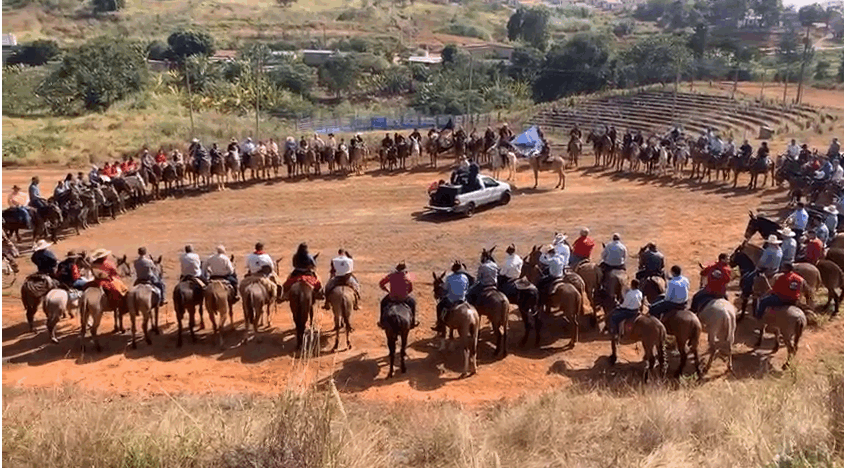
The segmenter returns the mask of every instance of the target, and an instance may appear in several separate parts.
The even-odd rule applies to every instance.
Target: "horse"
[[[400,369],[402,374],[406,373],[405,359],[409,333],[412,325],[411,320],[411,311],[409,306],[404,303],[390,302],[385,309],[383,323],[388,345],[390,366],[387,378],[392,378],[394,374],[394,365],[396,350],[396,343],[399,337],[401,337],[400,361]]]
[[[226,183],[228,183],[229,173],[233,181],[236,182],[240,180],[241,168],[241,162],[238,153],[235,151],[228,151],[225,160],[225,168],[226,172],[225,179]]]
[[[130,315],[131,333],[131,348],[137,349],[136,338],[136,316],[140,312],[143,316],[142,328],[145,342],[150,346],[152,342],[149,334],[150,330],[149,325],[154,310],[154,318],[151,330],[157,334],[160,334],[159,323],[159,306],[161,291],[156,287],[150,284],[141,283],[136,285],[128,292],[126,300],[128,310]],[[155,264],[160,266],[161,257]]]
[[[265,178],[268,176],[266,167],[265,154],[259,151],[255,150],[250,155],[249,160],[250,178],[253,180],[257,179],[260,180]]]
[[[485,288],[477,294],[473,304],[480,316],[486,316],[490,322],[495,342],[495,347],[494,356],[500,356],[504,359],[507,355],[507,340],[508,332],[510,304],[506,295],[498,290],[496,285]],[[496,247],[492,247],[489,251],[483,249],[481,255],[481,264],[488,260],[494,262],[493,253]]]
[[[203,301],[203,289],[194,279],[186,279],[179,282],[174,289],[173,294],[173,301],[178,329],[177,334],[177,347],[181,347],[183,342],[182,337],[183,328],[182,321],[186,312],[189,313],[188,322],[188,327],[191,338],[194,343],[196,342],[195,328],[195,314],[198,308],[199,312],[200,322],[199,330],[204,329],[204,320],[202,319]]]
[[[682,146],[677,146],[674,152],[674,157],[673,161],[674,165],[674,172],[675,176],[682,176],[682,172],[685,168],[690,157],[690,153],[688,147],[684,145],[680,145]]]
[[[656,362],[659,362],[661,373],[663,377],[667,371],[666,349],[667,333],[666,329],[661,321],[649,315],[639,314],[634,318],[626,321],[625,331],[623,335],[624,344],[641,343],[644,351],[644,359],[643,381],[647,382],[651,373],[656,367]],[[608,318],[619,304],[615,297],[604,290],[597,290],[595,300],[606,311]],[[614,335],[611,340],[611,354],[609,358],[610,365],[614,365],[617,361],[617,349],[620,339]]]
[[[564,170],[565,164],[563,158],[556,156],[551,157],[549,162],[544,161],[541,154],[529,156],[528,161],[533,172],[535,183],[533,187],[535,190],[538,185],[538,174],[541,169],[546,169],[558,174],[558,182],[554,188],[565,189],[565,175]]]
[[[694,360],[695,371],[700,379],[703,375],[700,365],[699,352],[699,343],[702,326],[697,316],[687,309],[667,312],[661,319],[661,321],[665,327],[668,334],[675,337],[676,348],[680,356],[680,361],[679,366],[675,374],[675,378],[680,378],[685,367],[688,357],[688,351],[692,352]]]
[[[216,180],[217,190],[223,190],[225,187],[225,183],[228,176],[225,159],[221,156],[211,161],[211,163],[209,180]]]
[[[358,175],[362,175],[364,170],[365,161],[367,156],[367,151],[365,146],[359,144],[352,147],[349,154],[349,160],[350,172],[353,172]]]
[[[602,158],[605,165],[608,163],[612,153],[612,148],[613,144],[611,138],[606,134],[599,134],[592,130],[587,137],[586,141],[592,143],[595,156],[595,162],[594,166],[601,166]]]
[[[414,167],[420,164],[421,154],[421,143],[414,137],[409,138],[410,144],[410,153],[409,157],[410,161],[410,166]]]
[[[782,228],[780,224],[762,215],[756,215],[751,211],[749,211],[749,220],[745,230],[744,237],[745,240],[750,240],[757,232],[765,239],[772,235],[776,235]]]
[[[223,333],[227,311],[232,326],[234,326],[233,313],[233,309],[231,301],[231,286],[227,281],[218,279],[211,279],[204,290],[203,294],[206,310],[212,325],[218,346],[222,348],[223,344]],[[219,325],[217,322],[217,317],[219,317]]]
[[[42,307],[47,317],[47,330],[52,343],[58,343],[58,339],[56,335],[56,326],[59,320],[67,314],[71,319],[74,318],[73,310],[78,311],[81,307],[81,295],[77,295],[71,296],[67,290],[58,287],[47,292],[42,301]]]
[[[122,321],[122,316],[126,311],[127,303],[125,295],[120,302],[115,303],[102,287],[87,287],[83,293],[80,310],[80,343],[84,352],[85,347],[84,342],[89,319],[91,319],[90,333],[95,350],[99,352],[103,350],[99,342],[97,331],[104,312],[114,311],[114,332],[125,332]],[[116,267],[121,278],[126,278],[132,276],[132,269],[125,255],[121,258],[117,258]]]
[[[573,329],[572,337],[568,346],[573,348],[579,339],[579,324],[580,318],[584,313],[584,305],[585,285],[583,280],[577,274],[565,276],[550,284],[545,303],[540,303],[539,306],[544,309],[546,314],[550,314],[553,309],[561,310]],[[541,275],[541,269],[539,265],[540,249],[534,247],[523,265],[522,274],[528,278],[535,286],[539,282]]]
[[[339,337],[341,328],[345,326],[346,339],[347,349],[351,351],[352,347],[350,340],[350,335],[353,330],[350,319],[353,309],[355,297],[355,291],[349,286],[344,284],[334,287],[327,297],[327,299],[332,308],[334,320],[335,343],[332,351],[337,351],[339,344]]]
[[[266,278],[258,276],[250,276],[243,279],[239,287],[242,298],[242,307],[244,316],[245,332],[241,345],[246,344],[252,337],[249,331],[251,323],[253,335],[257,335],[258,331],[257,329],[262,317],[265,305],[267,309],[267,321],[269,326],[269,318],[270,308],[275,298],[276,290],[276,285]]]
[[[290,288],[289,298],[291,311],[295,325],[296,331],[296,351],[301,351],[304,343],[306,327],[309,319],[313,327],[313,309],[315,301],[315,292],[313,286],[305,281],[296,281]]]
[[[287,177],[291,178],[296,176],[298,171],[298,164],[296,151],[289,146],[285,148],[284,155],[284,163],[287,168]]]
[[[762,345],[765,330],[769,328],[773,331],[775,339],[771,355],[775,354],[779,349],[780,337],[782,337],[787,349],[788,353],[786,361],[783,366],[783,370],[787,369],[798,349],[799,340],[807,324],[807,320],[805,314],[799,307],[793,306],[782,306],[771,308],[764,312],[761,322],[758,339],[753,349],[759,349]]]
[[[480,318],[476,309],[468,303],[463,302],[457,305],[447,312],[444,325],[452,332],[457,329],[460,339],[460,344],[463,351],[464,361],[464,366],[461,377],[475,374],[477,370],[477,348],[480,322]],[[440,301],[445,294],[444,283],[445,271],[440,276],[433,272],[433,290],[435,301]],[[445,343],[444,338],[439,350],[444,349]]]
[[[580,154],[582,153],[582,143],[580,139],[572,137],[567,146],[567,151],[569,158],[573,163],[575,167],[577,167]]]
[[[706,328],[709,346],[707,352],[709,358],[703,369],[704,374],[708,372],[717,354],[722,354],[726,362],[728,372],[732,372],[732,348],[735,341],[736,321],[736,308],[729,300],[720,298],[710,301],[702,307],[698,315],[699,320]]]
[[[515,176],[516,168],[516,156],[514,152],[502,147],[497,147],[496,155],[491,158],[491,166],[494,179],[499,179],[501,174],[501,170],[505,167],[509,169],[507,180],[511,180]]]
[[[320,163],[317,157],[316,150],[312,148],[309,148],[300,154],[300,171],[306,175],[310,180],[311,173],[311,169],[313,169],[315,175],[321,175]]]

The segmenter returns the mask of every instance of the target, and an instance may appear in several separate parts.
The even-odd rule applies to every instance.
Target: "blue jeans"
[[[32,219],[30,211],[25,207],[19,207],[15,210],[25,223],[28,229],[32,229]]]
[[[651,305],[649,311],[649,315],[661,320],[662,316],[666,313],[676,310],[681,310],[686,307],[686,303],[677,303],[666,301],[663,296],[660,296],[658,300]]]
[[[87,285],[88,281],[84,279],[80,278],[80,279],[76,280],[71,284],[72,288],[79,290],[82,290]]]
[[[618,334],[620,325],[622,321],[636,317],[640,313],[636,310],[621,308],[615,309],[610,317],[610,332],[613,334]]]
[[[571,252],[568,265],[571,269],[583,260],[587,258],[586,257],[582,257],[576,254],[572,253]]]
[[[790,301],[787,301],[775,294],[772,293],[765,296],[758,301],[757,308],[754,315],[757,319],[762,319],[763,316],[766,309],[770,307],[776,307],[788,305],[794,305],[794,302]]]

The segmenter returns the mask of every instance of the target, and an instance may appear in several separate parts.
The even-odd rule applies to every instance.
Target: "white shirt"
[[[638,289],[630,289],[625,293],[623,302],[620,306],[620,308],[639,311],[642,306],[643,298],[642,292]]]
[[[729,140],[724,146],[724,152],[727,153],[734,153],[735,151],[735,146],[733,142],[729,142]]]
[[[799,156],[800,151],[800,147],[796,144],[789,144],[787,148],[787,153],[790,158],[795,159]]]
[[[562,259],[564,264],[568,266],[571,251],[568,245],[561,241],[555,245],[555,249],[556,255]]]
[[[564,269],[566,265],[562,260],[560,256],[555,255],[546,258],[546,263],[548,267],[549,271],[549,275],[556,278],[562,278],[564,275]]]
[[[332,261],[332,265],[335,271],[335,276],[343,276],[349,274],[353,272],[353,267],[354,263],[352,259],[344,255],[333,258]]]
[[[229,257],[224,254],[218,253],[208,257],[205,263],[205,269],[209,274],[209,276],[227,276],[235,273],[234,267]]]
[[[247,267],[250,274],[255,274],[261,271],[264,266],[268,266],[272,269],[274,269],[274,264],[272,259],[269,255],[265,253],[259,254],[253,252],[247,256]]]
[[[181,276],[190,276],[199,277],[202,275],[200,258],[197,253],[193,252],[182,254],[180,258],[181,272]]]
[[[840,165],[838,165],[834,170],[832,176],[832,180],[835,181],[839,181],[844,180],[844,168]]]
[[[500,271],[501,275],[509,279],[518,279],[521,275],[523,265],[523,261],[521,257],[516,254],[506,256],[504,263]]]

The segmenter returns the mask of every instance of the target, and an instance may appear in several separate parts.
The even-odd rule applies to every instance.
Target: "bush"
[[[29,115],[41,109],[44,104],[35,94],[37,87],[49,73],[46,68],[32,68],[20,66],[8,66],[4,69],[2,91],[2,112],[4,116],[22,116]],[[4,140],[4,152],[7,141]]]
[[[270,74],[272,81],[279,87],[300,95],[309,96],[314,85],[315,81],[311,68],[306,65],[302,62],[290,58],[286,58],[276,65],[274,70]]]
[[[486,30],[480,27],[474,25],[456,22],[452,22],[445,27],[437,31],[440,32],[457,36],[477,38],[483,40],[490,40],[490,33]]]
[[[626,20],[614,24],[612,30],[614,35],[620,38],[624,37],[633,33],[635,29],[635,22],[630,20]]]
[[[121,9],[125,8],[125,0],[92,0],[92,5],[94,13],[101,13],[114,12]]]
[[[150,60],[156,60],[160,61],[172,59],[172,52],[169,46],[164,42],[160,40],[154,40],[148,44],[146,51],[147,53],[147,58]]]
[[[214,39],[207,32],[186,29],[182,29],[171,34],[168,38],[167,42],[175,58],[181,60],[194,55],[200,55],[209,56],[213,55],[215,51]]]
[[[143,45],[112,37],[99,37],[88,42],[72,53],[66,54],[60,67],[46,78],[37,89],[37,94],[44,99],[54,113],[68,115],[77,114],[83,111],[102,111],[131,94],[140,90],[145,82],[147,70]]]
[[[24,45],[8,58],[7,65],[21,65],[38,66],[43,65],[59,55],[61,51],[56,41],[50,40],[38,40]]]

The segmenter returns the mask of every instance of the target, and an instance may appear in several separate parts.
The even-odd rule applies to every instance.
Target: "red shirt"
[[[572,250],[574,254],[580,257],[586,258],[590,258],[592,251],[595,246],[595,242],[587,236],[581,236],[574,241]]]
[[[772,289],[775,294],[784,300],[792,302],[796,302],[800,294],[802,288],[803,278],[799,275],[792,271],[783,274],[778,277],[773,286]]]
[[[816,238],[806,243],[806,258],[809,263],[816,264],[818,260],[822,259],[824,254],[824,247],[822,241]]]
[[[161,164],[166,162],[166,154],[162,152],[156,155],[155,159],[157,163]]]
[[[117,172],[116,173],[116,169],[112,166],[107,166],[109,167],[104,167],[103,171],[104,175],[105,175],[109,177],[115,177]]]
[[[725,263],[717,262],[706,267],[701,274],[706,277],[707,281],[704,290],[712,294],[721,295],[726,295],[726,288],[731,279],[731,268]]]
[[[390,283],[389,296],[392,300],[401,301],[407,298],[409,294],[413,291],[413,287],[405,272],[399,271],[395,271],[382,279],[379,283],[379,287],[386,290],[385,286]]]
[[[92,265],[92,270],[97,270],[103,272],[107,274],[109,280],[119,277],[120,275],[118,271],[114,265],[112,265],[110,261],[105,260],[100,263],[96,263]]]

